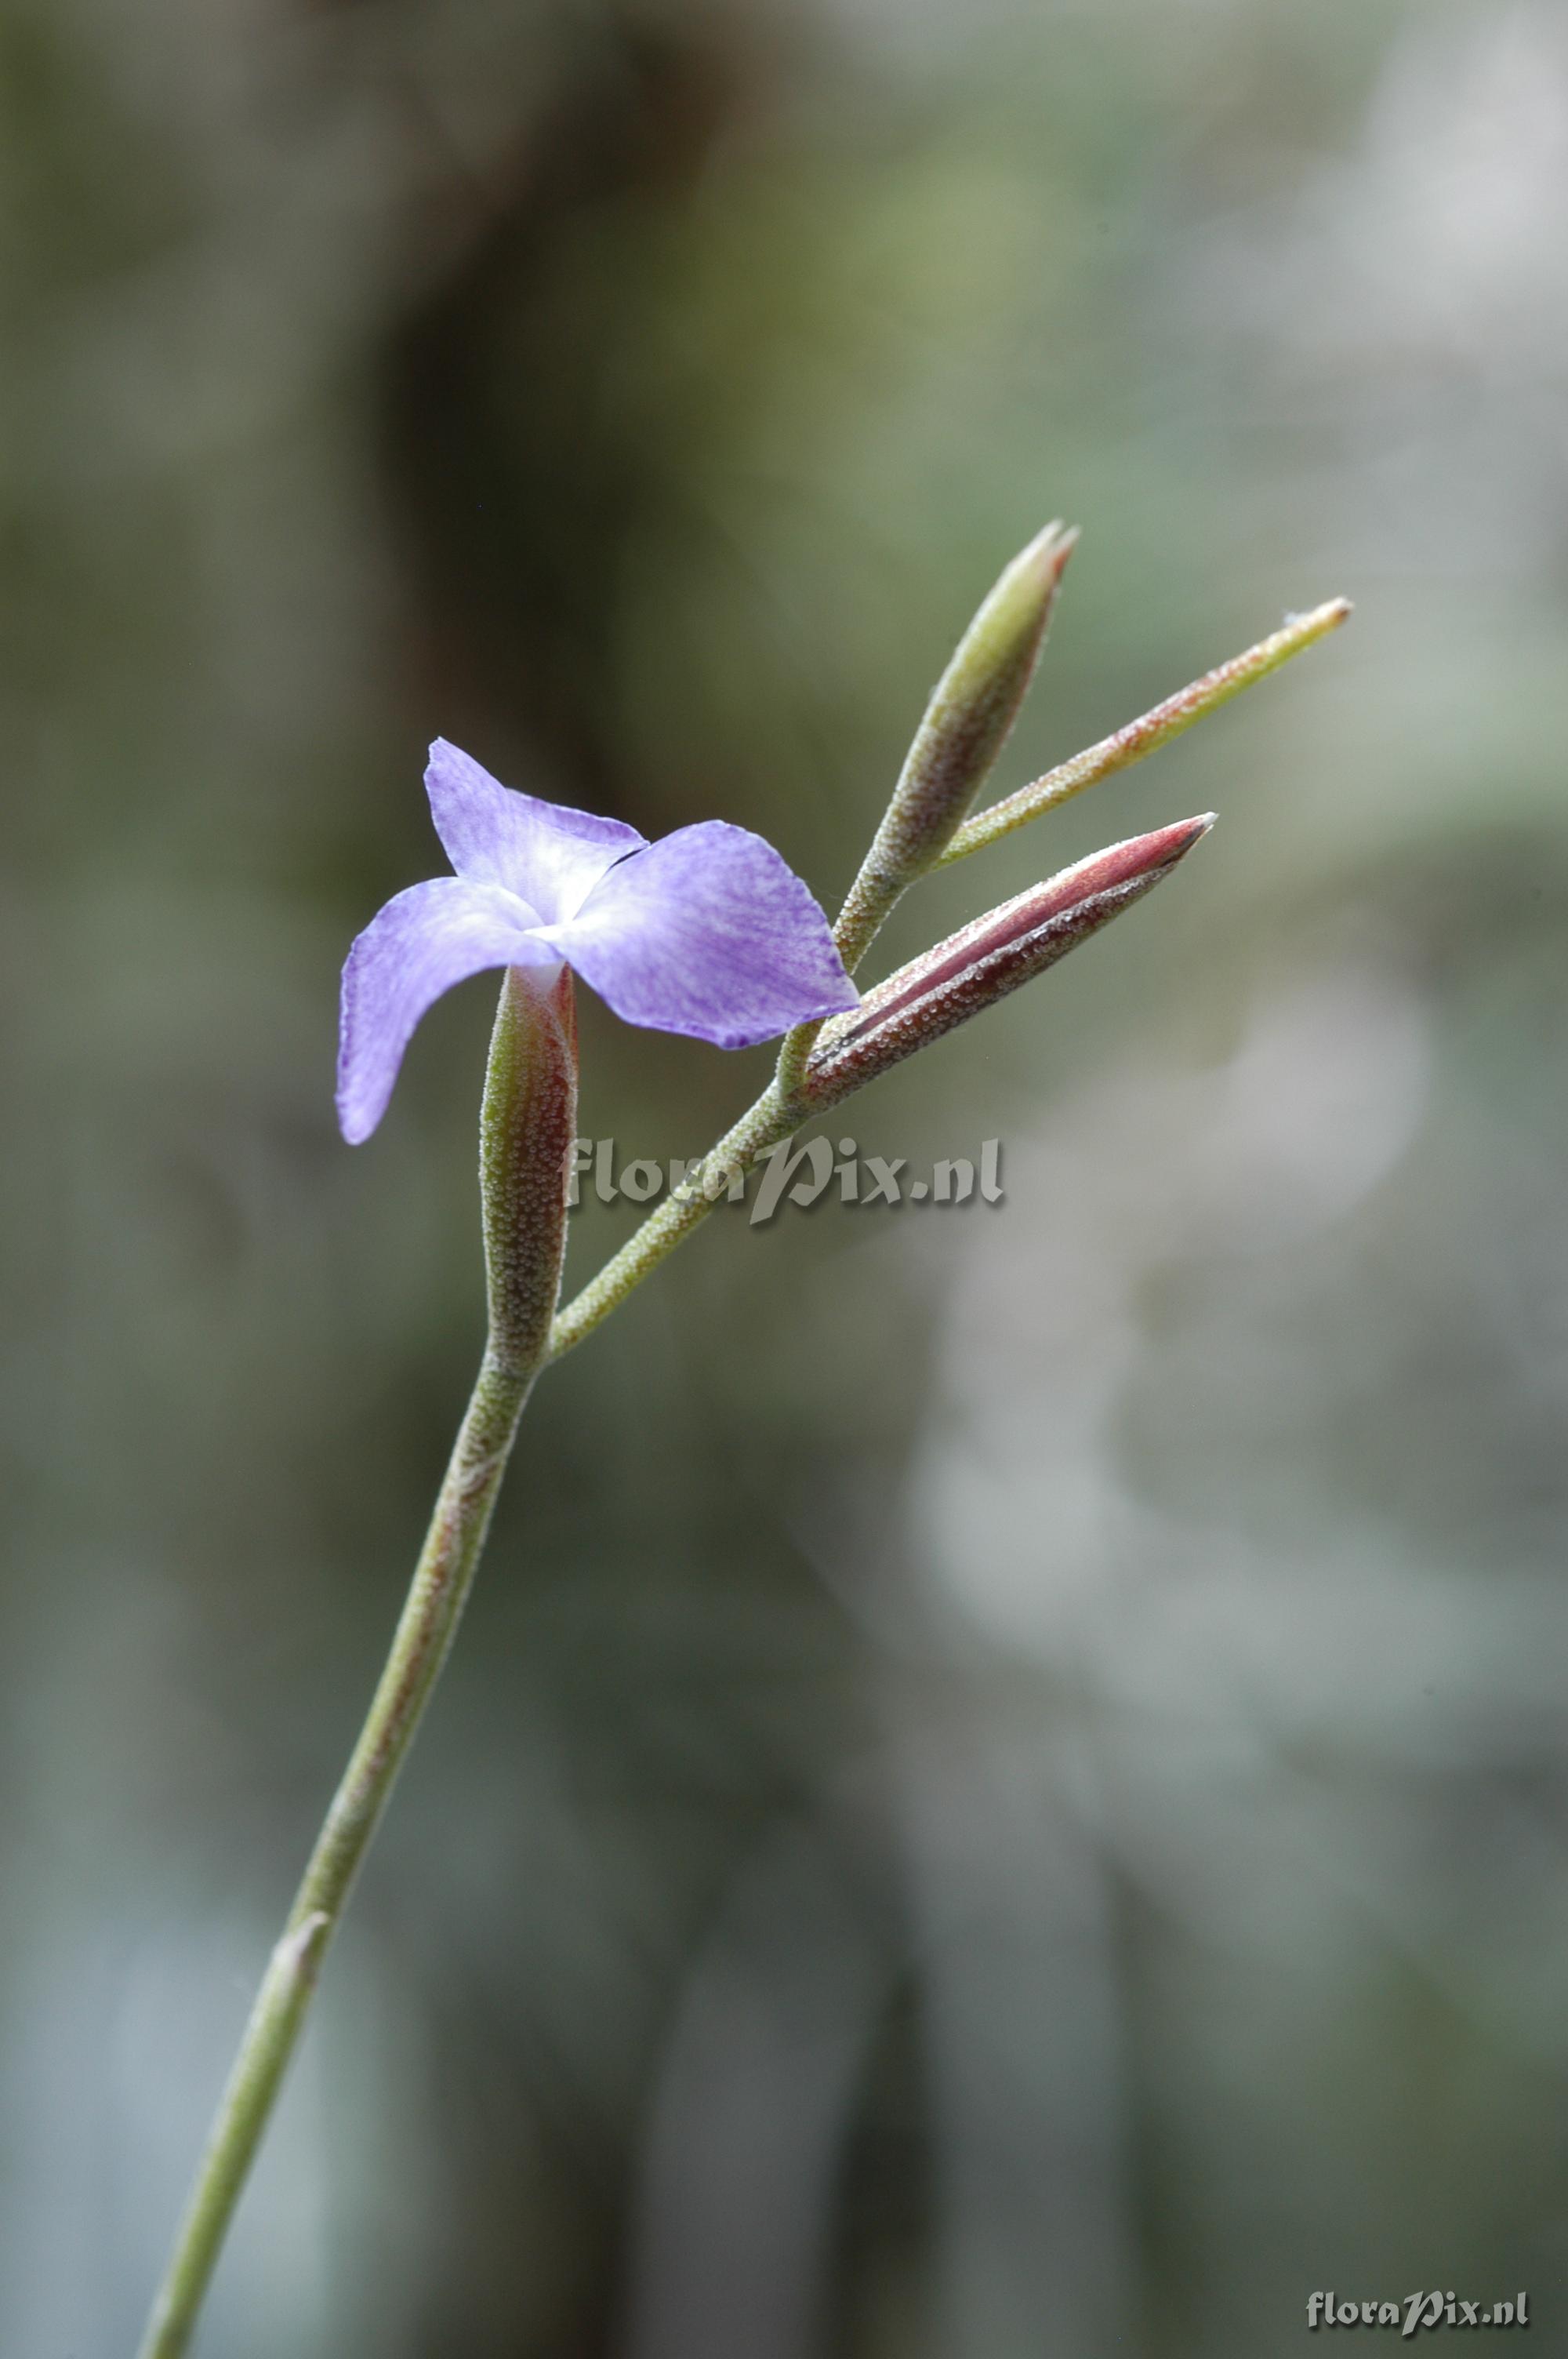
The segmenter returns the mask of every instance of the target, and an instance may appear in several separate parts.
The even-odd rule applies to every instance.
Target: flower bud
[[[1139,899],[1175,866],[1214,824],[1208,813],[1108,847],[1001,905],[911,962],[866,994],[859,1009],[828,1020],[806,1060],[801,1095],[805,1109],[818,1114],[905,1058],[1022,985]]]
[[[1060,579],[1078,535],[1053,522],[1011,561],[986,598],[934,691],[893,794],[835,929],[841,956],[851,971],[902,891],[938,858],[977,797],[1007,740],[1030,685],[1044,644]]]

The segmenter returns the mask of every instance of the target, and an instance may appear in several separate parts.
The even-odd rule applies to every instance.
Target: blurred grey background
[[[1267,2359],[1302,2347],[1307,2295],[1533,2294],[1539,2343],[1565,2351],[1565,1720],[1568,897],[1568,17],[1550,0],[460,0],[5,1],[1,32],[5,773],[0,940],[3,1942],[0,1962],[0,2350],[16,2359],[128,2354],[253,1985],[383,1650],[481,1337],[472,1136],[492,991],[469,985],[426,1023],[382,1133],[351,1153],[330,1114],[337,971],[350,937],[390,892],[440,867],[418,780],[437,731],[519,784],[662,831],[710,815],[761,828],[834,901],[947,650],[1001,562],[1053,513],[1085,527],[1039,686],[999,783],[1011,786],[1321,598],[1355,596],[1353,626],[1169,753],[906,903],[890,959],[1098,842],[1212,805],[1222,825],[1176,882],[1049,978],[854,1103],[862,1147],[918,1159],[1004,1140],[1004,1205],[719,1219],[537,1395],[471,1617],[355,1908],[210,2310],[208,2359]],[[618,1026],[583,995],[584,1129],[632,1156],[699,1152],[767,1066]],[[589,1203],[572,1251],[586,1276],[627,1223]]]

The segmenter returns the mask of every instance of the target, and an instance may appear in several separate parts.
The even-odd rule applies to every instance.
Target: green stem
[[[590,1334],[709,1213],[724,1192],[728,1178],[749,1170],[759,1158],[789,1136],[801,1117],[800,1106],[783,1098],[772,1083],[701,1162],[681,1189],[669,1195],[642,1223],[631,1238],[559,1313],[554,1322],[550,1344],[550,1360],[558,1359]]]
[[[178,2359],[187,2349],[228,2227],[308,2013],[321,1962],[341,1921],[354,1880],[446,1658],[472,1583],[523,1408],[546,1354],[565,1243],[565,1179],[575,1126],[575,1051],[568,981],[546,1000],[514,970],[503,987],[490,1056],[481,1123],[481,1169],[491,1322],[486,1350],[380,1682],[254,2001],[141,2349],[140,2359]]]
[[[529,1383],[486,1364],[475,1386],[381,1681],[255,1999],[214,2124],[166,2277],[143,2343],[141,2359],[176,2359],[185,2352],[232,2216],[305,2019],[321,1962],[341,1920],[352,1883],[452,1640],[474,1573]]]
[[[822,1029],[824,1019],[818,1018],[797,1026],[785,1035],[781,1047],[774,1075],[773,1094],[783,1102],[792,1102],[799,1097],[804,1088],[809,1055]]]

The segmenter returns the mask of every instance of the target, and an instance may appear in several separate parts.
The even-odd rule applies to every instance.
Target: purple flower
[[[719,821],[687,827],[651,845],[633,827],[509,790],[450,743],[436,741],[425,777],[433,819],[457,875],[416,885],[395,896],[355,940],[343,970],[337,1102],[341,1133],[352,1144],[368,1137],[384,1112],[406,1044],[427,1007],[451,985],[488,967],[534,969],[543,988],[569,964],[626,1020],[734,1048],[756,1045],[796,1025],[859,1004],[818,904],[777,853],[755,833]]]

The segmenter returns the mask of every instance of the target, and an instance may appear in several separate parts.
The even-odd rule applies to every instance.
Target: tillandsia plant
[[[990,910],[860,995],[851,977],[896,902],[925,875],[963,859],[1153,750],[1336,627],[1351,610],[1339,599],[1300,616],[1099,744],[970,817],[1029,690],[1076,535],[1052,524],[1011,563],[981,606],[933,695],[892,795],[835,927],[776,853],[758,836],[719,821],[688,827],[650,845],[633,828],[508,790],[458,748],[438,740],[425,777],[434,821],[456,873],[398,894],[353,943],[343,973],[338,1112],[345,1139],[364,1140],[382,1119],[411,1032],[437,995],[481,969],[504,969],[485,1079],[481,1120],[481,1201],[489,1315],[484,1353],[381,1680],[254,2001],[142,2346],[142,2359],[174,2359],[188,2348],[210,2278],[358,1870],[446,1658],[477,1567],[522,1410],[539,1375],[599,1325],[762,1157],[880,1074],[1029,981],[1167,876],[1213,824],[1206,814],[1115,844]],[[575,972],[628,1021],[736,1048],[783,1037],[769,1087],[576,1299],[558,1310],[576,1116]]]

